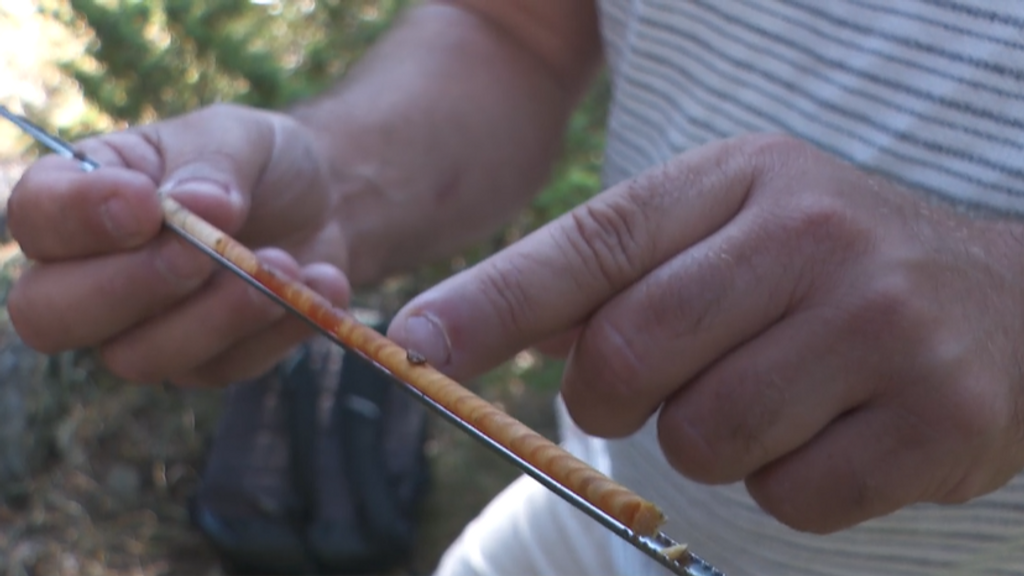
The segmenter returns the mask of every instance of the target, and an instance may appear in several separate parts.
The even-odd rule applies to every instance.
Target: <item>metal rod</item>
[[[669,558],[664,551],[680,545],[660,531],[650,537],[640,536],[628,527],[595,506],[489,436],[485,434],[359,350],[346,345],[336,335],[322,327],[292,304],[271,290],[216,250],[172,223],[165,222],[166,226],[222,266],[307,323],[334,343],[349,352],[357,354],[368,360],[378,369],[433,411],[472,437],[584,513],[674,573],[681,576],[724,576],[724,574],[696,555],[688,551],[677,559]],[[99,164],[76,149],[70,144],[50,134],[24,117],[16,115],[0,104],[0,114],[57,154],[78,162],[84,171],[90,172],[99,168]]]

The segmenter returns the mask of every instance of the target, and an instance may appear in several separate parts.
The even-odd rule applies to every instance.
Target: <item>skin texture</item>
[[[917,502],[958,503],[997,488],[1024,467],[1022,373],[1021,222],[965,214],[853,168],[801,142],[778,136],[747,136],[692,150],[595,198],[489,260],[437,286],[408,305],[391,325],[390,337],[457,379],[475,375],[532,344],[569,352],[563,395],[573,418],[590,433],[612,437],[630,434],[659,408],[659,440],[668,459],[681,473],[708,484],[743,480],[756,500],[780,521],[800,530],[830,532]],[[155,191],[162,186],[189,208],[255,248],[263,260],[344,305],[349,288],[449,253],[491,231],[526,201],[547,176],[567,116],[599,60],[594,3],[583,0],[468,1],[431,3],[412,12],[337,89],[284,114],[221,106],[81,144],[107,168],[83,175],[71,162],[49,157],[31,167],[13,192],[9,209],[10,228],[34,262],[8,298],[11,317],[25,341],[44,352],[96,345],[112,370],[135,380],[208,386],[259,373],[309,333],[160,229]]]

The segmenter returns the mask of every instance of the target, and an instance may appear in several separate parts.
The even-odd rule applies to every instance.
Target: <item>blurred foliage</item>
[[[231,101],[256,106],[276,108],[317,93],[337,79],[388,26],[409,0],[310,0],[263,2],[244,0],[43,0],[40,8],[75,31],[77,36],[90,36],[85,55],[64,65],[64,70],[80,84],[84,96],[107,115],[130,124],[175,115],[216,101]]]

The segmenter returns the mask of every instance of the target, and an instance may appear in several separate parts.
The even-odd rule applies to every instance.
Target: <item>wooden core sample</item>
[[[162,195],[161,204],[166,221],[185,232],[232,263],[270,291],[293,306],[302,314],[350,348],[363,354],[464,421],[637,534],[643,536],[652,536],[665,521],[663,513],[653,504],[584,463],[544,437],[427,364],[419,354],[401,347],[358,321],[349,314],[332,306],[327,300],[304,285],[287,279],[260,263],[254,253],[231,237],[189,211],[170,197]]]

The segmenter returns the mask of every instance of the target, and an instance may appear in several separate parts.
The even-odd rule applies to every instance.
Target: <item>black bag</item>
[[[192,509],[193,521],[217,549],[228,574],[378,574],[409,566],[414,542],[416,513],[429,479],[424,451],[426,418],[423,407],[359,355],[348,353],[319,336],[299,349],[293,356],[260,379],[234,384],[229,388],[224,412]]]

